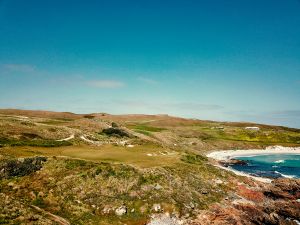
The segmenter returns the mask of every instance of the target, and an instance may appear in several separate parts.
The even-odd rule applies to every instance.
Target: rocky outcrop
[[[223,160],[218,162],[222,165],[222,166],[227,167],[235,165],[247,165],[247,162],[242,160],[234,159],[230,159],[228,160]]]
[[[278,199],[293,200],[300,199],[300,180],[298,179],[287,179],[282,178],[274,180],[273,185],[265,190],[264,189],[264,194],[269,197],[274,199]]]
[[[194,225],[223,224],[221,225],[242,224],[253,225],[251,224],[272,225],[278,224],[285,225],[298,225],[300,220],[300,203],[299,199],[300,191],[300,180],[294,179],[281,179],[273,180],[272,184],[252,187],[245,185],[238,185],[236,192],[235,190],[236,199],[231,201],[225,199],[223,203],[211,206],[209,210],[202,211],[196,219],[188,223]]]

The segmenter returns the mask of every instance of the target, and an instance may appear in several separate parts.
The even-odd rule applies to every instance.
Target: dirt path
[[[71,225],[70,222],[63,218],[53,214],[42,209],[36,206],[32,205],[31,206],[32,208],[48,217],[50,219],[58,223],[58,224],[65,225]]]
[[[74,139],[75,135],[76,134],[72,134],[72,135],[66,138],[58,140],[56,141],[67,141],[73,139]]]
[[[97,146],[102,145],[102,142],[98,141],[94,141],[89,139],[84,136],[86,135],[81,135],[80,138],[81,139],[84,141],[85,141],[92,144],[97,145]]]

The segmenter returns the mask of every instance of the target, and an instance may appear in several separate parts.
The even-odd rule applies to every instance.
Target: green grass
[[[67,122],[74,121],[74,119],[68,118],[55,118],[55,120],[58,120]]]
[[[160,132],[166,130],[166,128],[157,127],[151,126],[144,124],[137,124],[133,125],[128,125],[128,128],[135,130],[137,130],[145,132]]]
[[[4,218],[0,218],[0,224],[9,224],[9,220]]]
[[[151,132],[143,130],[135,129],[134,130],[135,132],[146,135],[147,136],[152,136]]]
[[[209,127],[193,127],[196,136],[203,140],[208,140],[212,141],[221,140],[229,141],[246,142],[266,144],[300,144],[300,132],[294,131],[274,130],[268,129],[270,130],[250,131],[241,128],[225,127],[224,130],[213,129]]]
[[[79,168],[83,167],[87,165],[87,162],[83,160],[66,160],[66,168],[68,169],[72,169]]]
[[[42,199],[44,198],[38,197],[32,201],[32,204],[41,208],[45,208],[46,206],[46,204],[44,200]]]
[[[63,118],[54,118],[56,119],[52,119],[44,120],[39,122],[40,124],[53,125],[63,125],[69,122],[75,121],[73,120],[75,119]]]
[[[23,140],[5,139],[0,139],[0,146],[23,146],[42,147],[53,147],[68,146],[72,145],[72,143],[67,141],[63,141],[47,140]]]
[[[52,125],[63,125],[69,122],[67,121],[53,120],[47,120],[45,121],[38,122],[41,124]]]
[[[180,161],[180,153],[176,152],[172,155],[163,155],[159,153],[166,150],[171,151],[160,146],[152,144],[145,144],[143,145],[138,145],[132,148],[129,148],[121,146],[108,145],[104,145],[100,147],[82,146],[63,146],[51,148],[39,147],[12,147],[6,150],[9,154],[14,155],[17,157],[29,157],[38,155],[49,156],[62,156],[79,159],[92,161],[99,162],[105,162],[124,163],[141,167],[149,167],[171,165],[175,163]],[[147,155],[151,154],[152,156]]]

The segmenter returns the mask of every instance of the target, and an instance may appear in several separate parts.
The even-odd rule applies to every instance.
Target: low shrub
[[[184,155],[181,159],[183,161],[190,164],[201,164],[206,161],[207,161],[207,158],[203,156],[194,154],[188,154]]]
[[[66,163],[66,168],[69,169],[74,169],[79,167],[83,167],[87,165],[87,162],[83,160],[67,160]]]
[[[42,164],[48,159],[45,157],[34,157],[32,158],[26,158],[22,160],[12,159],[14,160],[9,160],[3,164],[0,168],[0,177],[5,178],[16,177],[20,177],[28,175],[42,168]]]
[[[111,127],[112,128],[103,129],[102,134],[105,134],[109,136],[122,137],[130,137],[130,134],[123,130],[119,128]]]

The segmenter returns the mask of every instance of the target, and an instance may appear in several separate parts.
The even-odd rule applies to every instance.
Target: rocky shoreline
[[[229,199],[222,204],[217,204],[213,206],[208,210],[201,213],[197,219],[190,224],[196,225],[217,224],[222,224],[226,225],[233,224],[274,224],[298,225],[300,220],[300,179],[291,179],[281,178],[279,179],[275,179],[271,184],[255,183],[250,182],[247,184],[239,184],[237,187],[235,199],[231,201]]]
[[[173,217],[167,214],[153,217],[151,222],[147,225],[203,225],[218,224],[227,225],[240,224],[251,225],[255,224],[268,225],[300,225],[300,180],[281,178],[279,179],[275,179],[271,184],[249,181],[237,183],[236,190],[230,194],[231,195],[222,201],[222,202],[212,205],[209,209],[201,211],[195,219],[182,220],[177,217]]]

